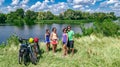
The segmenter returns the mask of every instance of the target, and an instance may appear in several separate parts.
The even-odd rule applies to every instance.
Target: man
[[[70,49],[71,51],[72,49],[72,57],[74,53],[74,39],[73,41],[74,32],[75,31],[71,30],[71,26],[66,27],[68,28],[68,44],[69,42],[68,46]]]

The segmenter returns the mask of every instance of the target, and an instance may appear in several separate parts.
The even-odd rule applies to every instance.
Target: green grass
[[[61,51],[62,47],[61,42],[59,42],[57,49],[58,50],[55,56],[52,52],[51,50],[48,54],[45,50],[46,47],[44,43],[40,43],[40,47],[42,52],[43,52],[38,64],[36,65],[34,65],[30,63],[28,66],[29,67],[119,67],[120,65],[120,37],[104,37],[102,36],[98,37],[94,35],[89,35],[91,36],[86,36],[78,38],[75,38],[75,53],[73,57],[72,58],[71,54],[67,55],[66,57],[62,57],[63,52]],[[11,39],[14,39],[14,41],[9,39],[8,43],[10,44],[5,47],[1,47],[0,50],[0,67],[26,67],[23,65],[18,64],[18,53],[19,45],[15,45],[17,41],[16,41],[15,37],[11,37]]]
[[[76,24],[85,23],[94,22],[91,20],[41,20],[35,23],[44,24],[50,24],[54,23],[63,24]]]

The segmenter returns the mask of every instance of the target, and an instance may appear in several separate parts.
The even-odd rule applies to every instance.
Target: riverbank
[[[120,37],[115,37],[117,38],[111,37],[104,37],[102,36],[98,37],[94,35],[89,35],[91,36],[86,36],[79,38],[75,38],[75,53],[73,57],[69,53],[66,57],[62,57],[62,51],[61,49],[62,45],[61,40],[59,43],[57,48],[57,52],[56,55],[53,55],[52,50],[48,53],[45,52],[45,47],[46,49],[45,43],[41,42],[40,43],[39,42],[40,46],[42,52],[42,56],[41,56],[38,64],[36,65],[34,65],[30,63],[28,66],[29,67],[49,67],[47,66],[52,67],[119,67],[120,65],[120,56],[119,58],[120,52]],[[18,48],[19,50],[18,42],[16,38],[17,37],[12,37],[7,41],[9,45],[8,45],[4,47],[5,46],[0,46],[0,67],[26,67],[23,65],[19,65],[18,62]]]
[[[36,23],[41,24],[54,24],[52,23],[61,24],[77,24],[86,23],[90,23],[94,21],[92,20],[39,20],[41,21],[37,21]]]

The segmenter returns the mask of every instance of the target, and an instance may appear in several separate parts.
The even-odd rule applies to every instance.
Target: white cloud
[[[77,8],[82,8],[84,6],[80,5],[75,5],[72,7],[76,9]]]
[[[9,11],[14,11],[13,7],[9,6],[7,6],[6,10],[7,8],[7,11],[11,12]]]
[[[29,6],[28,6],[24,4],[20,7],[23,8],[25,11],[28,10]]]
[[[96,2],[96,0],[73,0],[73,3],[76,4],[95,4]]]
[[[120,16],[120,2],[115,3],[112,7],[111,5],[110,8],[111,8],[113,12],[116,12],[114,13],[118,16]]]
[[[55,0],[43,0],[43,2],[38,1],[34,4],[31,6],[29,6],[27,5],[30,0],[12,0],[12,1],[11,5],[10,5],[6,7],[4,7],[4,11],[2,7],[0,10],[0,11],[5,12],[15,11],[17,8],[23,8],[25,11],[29,9],[35,11],[50,11],[55,14],[58,14],[63,12],[67,10],[68,9],[80,10],[84,11],[93,12],[111,12],[111,11],[115,12],[116,15],[120,15],[120,0],[103,0],[105,1],[101,0],[67,0],[67,2],[61,2],[55,3]],[[93,7],[97,5],[95,5],[96,2],[100,2],[101,4],[97,7],[99,8],[94,9]],[[5,0],[0,0],[0,6],[4,1]]]
[[[49,3],[50,2],[54,2],[56,0],[44,0],[43,2]]]
[[[87,5],[84,7],[89,8],[89,6]]]
[[[103,2],[100,4],[100,6],[99,10],[96,10],[100,12],[100,11],[103,12],[115,12],[115,15],[118,16],[119,15],[120,16],[119,12],[120,14],[120,0],[108,0]],[[104,10],[101,8],[107,8],[111,10],[104,9]]]
[[[19,8],[22,8],[26,11],[29,7],[30,6],[26,5],[29,1],[30,0],[21,0],[23,1],[17,0],[12,0],[12,1],[11,5],[7,6],[6,9],[8,12],[13,11],[14,11]]]
[[[12,0],[11,6],[12,5],[18,5],[19,1],[20,0]]]
[[[107,1],[108,4],[110,4],[118,2],[120,0],[111,0]]]
[[[42,2],[44,3],[41,3],[41,7],[40,5],[38,9],[43,10],[49,9],[48,8],[48,4],[46,2]]]
[[[91,12],[89,13],[95,12],[91,9],[88,9],[84,11],[89,12]]]
[[[4,1],[5,0],[0,0],[0,7]]]
[[[45,0],[43,1],[48,3],[49,1],[50,0]]]
[[[110,5],[113,4],[120,2],[120,0],[108,0],[100,3],[100,7],[105,7]]]
[[[29,10],[34,10],[38,9],[41,5],[41,2],[37,1],[39,2],[37,2],[29,8],[31,9]]]
[[[30,0],[22,0],[21,4],[27,4],[29,1]]]
[[[62,2],[57,4],[51,5],[50,5],[48,10],[55,14],[58,14],[63,12],[69,8],[67,3]]]
[[[54,0],[50,0],[52,2],[56,2]]]
[[[68,5],[71,5],[73,9],[81,10],[85,10],[85,8],[89,8],[92,4],[92,6],[96,4],[95,3],[99,0],[68,0],[66,1],[70,4]]]

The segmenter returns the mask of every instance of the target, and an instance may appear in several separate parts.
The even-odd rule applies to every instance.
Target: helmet
[[[33,38],[29,38],[29,43],[33,43],[34,39]]]
[[[40,40],[36,37],[34,39],[35,44],[36,43]]]

